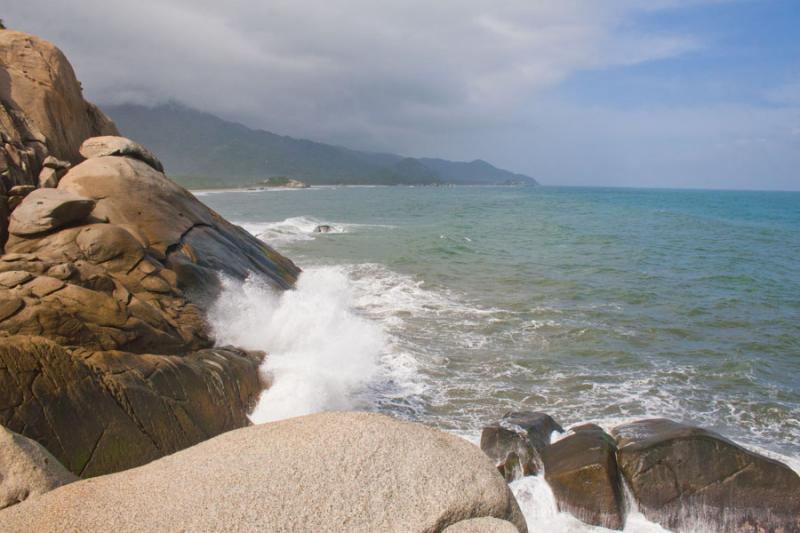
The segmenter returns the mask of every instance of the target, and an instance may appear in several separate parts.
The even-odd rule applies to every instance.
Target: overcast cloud
[[[535,176],[545,183],[799,188],[800,121],[796,85],[776,86],[768,96],[775,107],[723,102],[713,105],[653,105],[631,108],[573,101],[558,94],[560,85],[578,72],[614,70],[695,54],[712,45],[702,32],[643,30],[636,22],[639,18],[682,9],[699,2],[584,0],[486,2],[471,0],[232,1],[78,0],[60,2],[25,0],[2,8],[8,26],[40,35],[58,44],[71,60],[88,97],[100,103],[157,103],[172,100],[259,128],[365,149],[462,159],[482,158]]]

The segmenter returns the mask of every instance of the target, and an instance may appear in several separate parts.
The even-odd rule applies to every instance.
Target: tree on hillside
[[[5,29],[6,29],[6,28],[4,24],[3,19],[0,19],[0,30]]]

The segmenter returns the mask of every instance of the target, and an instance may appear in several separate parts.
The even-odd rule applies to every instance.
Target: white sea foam
[[[261,369],[271,385],[262,395],[251,417],[254,422],[260,423],[325,410],[357,408],[358,391],[367,386],[377,376],[379,359],[388,341],[379,326],[357,315],[352,308],[352,295],[346,276],[337,268],[307,269],[299,278],[296,290],[277,294],[262,281],[252,278],[242,283],[225,279],[223,293],[209,313],[218,344],[234,344],[248,349],[263,350],[269,353]]]

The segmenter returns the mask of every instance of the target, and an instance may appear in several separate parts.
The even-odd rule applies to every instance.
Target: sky
[[[89,99],[101,104],[178,102],[255,128],[362,149],[460,160],[485,159],[499,166],[530,175],[545,184],[800,190],[800,0],[226,0],[64,0],[17,0],[0,8],[7,27],[36,34],[57,44],[71,61]]]

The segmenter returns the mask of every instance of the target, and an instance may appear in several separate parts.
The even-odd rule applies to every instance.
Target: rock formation
[[[519,449],[532,450],[541,457],[545,477],[552,490],[559,510],[570,513],[585,523],[619,530],[624,529],[628,506],[635,506],[649,519],[669,529],[684,531],[760,531],[791,532],[800,531],[800,476],[786,465],[747,450],[711,431],[663,419],[646,419],[615,427],[610,435],[594,423],[572,427],[551,445],[548,435],[561,427],[545,413],[508,413],[500,422],[484,428],[480,445],[490,458],[497,461],[501,474],[520,457]],[[630,501],[626,501],[624,483],[630,488]]]
[[[488,456],[494,460],[499,470],[507,481],[512,481],[528,475],[535,475],[542,470],[542,461],[541,454],[550,443],[550,439],[553,432],[563,432],[563,428],[551,417],[545,413],[533,412],[510,412],[505,414],[500,421],[483,428],[480,441],[480,447]]]
[[[403,422],[382,415],[363,413],[324,413],[236,430],[138,468],[69,485],[0,512],[3,531],[141,531],[144,526],[149,531],[266,531],[363,532],[392,531],[417,532],[460,531],[526,532],[526,524],[510,490],[493,465],[477,448],[460,438],[418,424]],[[483,517],[472,525],[490,526],[495,529],[468,528],[470,521]]]
[[[800,531],[800,477],[786,465],[749,451],[711,431],[663,419],[648,419],[616,427],[612,432],[619,444],[618,460],[620,468],[642,512],[650,519],[672,529],[690,530],[705,528],[710,524],[722,531]]]
[[[569,434],[546,448],[543,453],[543,460],[546,479],[558,501],[560,510],[566,511],[587,523],[613,529],[620,529],[624,527],[626,515],[622,484],[615,457],[616,451],[615,441],[598,426],[591,424],[571,428]]]
[[[278,290],[292,287],[299,272],[293,263],[239,228],[226,221],[164,175],[159,160],[143,146],[117,135],[116,128],[97,108],[82,99],[80,87],[67,60],[51,43],[29,35],[6,30],[0,32],[0,240],[4,253],[0,258],[0,424],[42,443],[70,472],[87,477],[134,467],[249,423],[246,414],[262,389],[257,370],[264,355],[230,348],[215,348],[202,309],[219,291],[218,272],[242,280],[251,273],[266,278]]]

